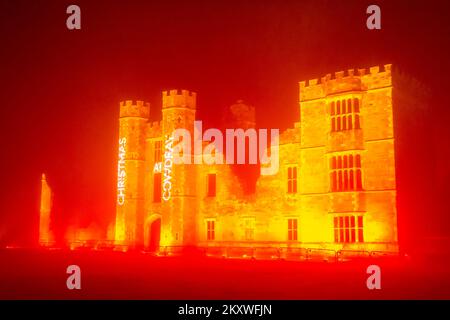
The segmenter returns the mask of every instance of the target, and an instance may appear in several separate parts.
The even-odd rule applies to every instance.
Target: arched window
[[[346,106],[346,100],[343,100],[342,103],[342,114],[346,114],[347,113]]]
[[[362,170],[358,169],[356,171],[356,189],[358,190],[362,190],[362,184],[361,171]]]
[[[342,118],[342,130],[346,130],[347,128],[347,122],[345,114]]]
[[[358,114],[356,114],[355,117],[355,129],[360,129],[360,119]]]
[[[337,120],[337,131],[340,131],[341,129],[341,117],[338,116],[336,120]]]
[[[341,114],[340,105],[340,101],[337,101],[337,107],[336,114],[339,115]]]
[[[348,99],[347,101],[347,105],[348,113],[351,113],[352,112],[352,108],[351,99]]]
[[[352,168],[353,166],[353,155],[350,154],[349,157],[349,168]]]
[[[349,173],[349,188],[350,190],[354,190],[355,189],[354,186],[354,175],[353,170],[350,170]]]
[[[332,157],[331,160],[331,167],[332,169],[336,169],[336,157]]]
[[[341,156],[338,156],[337,167],[339,169],[343,168],[342,167],[342,160]]]
[[[359,109],[359,101],[356,97],[353,102],[354,102],[354,111],[355,113],[359,113],[360,112]]]
[[[336,131],[336,125],[335,121],[336,123],[336,118],[334,117],[333,116],[331,120],[332,122],[332,126],[331,130],[332,132]]]
[[[338,175],[339,179],[339,183],[338,190],[341,191],[342,191],[343,187],[343,180],[342,171],[339,171]]]
[[[344,155],[343,158],[343,168],[348,168],[348,164],[347,155]]]
[[[358,153],[358,155],[356,155],[355,160],[356,164],[354,165],[358,168],[361,168],[361,157]]]
[[[350,115],[347,117],[348,125],[349,126],[347,126],[350,131],[352,128],[352,115]]]
[[[347,191],[349,189],[348,184],[349,180],[348,182],[348,173],[346,169],[344,172],[344,190]]]
[[[331,102],[331,115],[334,116],[335,114],[335,102],[333,102],[335,101]]]

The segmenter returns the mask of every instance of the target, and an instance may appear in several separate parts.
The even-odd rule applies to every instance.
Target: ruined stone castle
[[[257,177],[254,189],[249,193],[231,164],[190,164],[174,165],[171,169],[170,199],[165,201],[163,188],[164,174],[160,169],[164,163],[166,138],[177,128],[184,128],[193,134],[196,117],[196,92],[172,90],[162,93],[162,121],[149,122],[149,103],[125,101],[120,104],[118,192],[114,242],[117,246],[140,247],[155,251],[194,247],[220,253],[232,248],[250,249],[267,248],[306,248],[322,250],[398,251],[397,230],[395,159],[394,146],[393,107],[396,90],[390,64],[366,69],[350,70],[299,83],[299,97],[300,119],[279,136],[279,170],[277,174]],[[246,129],[254,127],[254,108],[239,102],[230,108],[235,121],[240,128]]]

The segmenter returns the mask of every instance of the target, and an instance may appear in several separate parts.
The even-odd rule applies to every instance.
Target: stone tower
[[[380,249],[379,243],[385,244],[382,250],[397,251],[397,222],[395,164],[393,123],[393,77],[390,63],[382,69],[377,66],[371,68],[337,72],[333,76],[329,74],[319,80],[315,79],[300,83],[301,138],[300,193],[304,194],[302,212],[304,221],[310,222],[311,227],[303,233],[303,241],[327,241],[346,246],[359,246],[366,249]],[[330,228],[322,228],[326,224]]]
[[[190,153],[191,164],[173,164],[170,174],[171,186],[171,198],[162,202],[161,237],[161,245],[182,245],[188,247],[196,245],[197,239],[196,231],[197,227],[196,172],[195,164],[193,164],[193,155]],[[196,93],[185,90],[171,90],[163,92],[162,100],[162,123],[163,147],[165,146],[167,141],[172,135],[175,129],[182,128],[187,130],[190,134],[192,144],[194,133],[194,125],[196,109]],[[165,163],[167,152],[163,152],[163,163]]]
[[[45,174],[42,174],[41,183],[41,188],[40,211],[39,236],[39,245],[44,246],[52,245],[54,240],[52,231],[50,229],[51,214],[52,204],[52,192],[47,182]]]
[[[118,175],[116,214],[115,242],[117,245],[132,246],[138,246],[143,243],[144,205],[144,185],[145,163],[145,137],[150,108],[149,104],[142,101],[133,102],[128,100],[120,103],[119,138]]]

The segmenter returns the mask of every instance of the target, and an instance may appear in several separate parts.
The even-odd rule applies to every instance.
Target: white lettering
[[[75,5],[71,5],[67,7],[66,12],[68,14],[72,14],[67,18],[66,23],[66,25],[69,30],[72,30],[77,29],[77,30],[81,29],[81,10],[79,6]]]
[[[117,193],[117,201],[118,205],[122,206],[125,202],[125,185],[126,173],[125,166],[126,142],[126,138],[121,138],[119,140],[118,171]]]
[[[183,140],[183,142],[178,143],[177,146],[173,147],[174,135],[170,136],[171,137],[166,137],[164,157],[164,173],[163,188],[163,193],[162,197],[164,201],[168,201],[170,199],[171,195],[172,181],[171,183],[172,175],[172,167],[175,161],[173,153],[175,149],[177,153],[177,158],[183,159],[183,157],[179,157],[180,150],[178,146],[187,140]],[[190,137],[189,139],[189,147],[190,145]],[[182,151],[184,153],[184,147]]]
[[[277,173],[279,169],[279,129],[270,129],[270,146],[268,146],[268,129],[255,129],[251,128],[244,131],[243,129],[226,129],[226,151],[225,158],[226,164],[258,164],[258,159],[261,165],[261,175],[273,175]],[[187,129],[181,128],[175,129],[171,141],[166,143],[164,168],[171,167],[172,163],[166,159],[173,159],[173,164],[191,164],[192,155],[196,164],[224,164],[224,159],[223,148],[224,138],[220,130],[212,128],[202,133],[202,121],[194,121],[194,156],[191,152],[191,140],[190,133]],[[203,141],[210,142],[203,148]],[[176,139],[177,144],[173,147],[173,139]],[[237,153],[235,156],[235,147]]]

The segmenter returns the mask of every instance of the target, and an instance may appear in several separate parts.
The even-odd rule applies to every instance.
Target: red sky
[[[239,98],[256,106],[258,126],[286,128],[299,120],[298,97],[298,81],[317,77],[336,71],[391,63],[430,87],[431,101],[422,111],[406,110],[417,122],[399,124],[401,140],[397,147],[397,154],[408,160],[408,165],[399,168],[400,233],[405,242],[418,241],[425,236],[450,236],[449,208],[442,199],[448,197],[449,159],[448,98],[450,7],[447,1],[375,1],[382,8],[382,31],[367,31],[365,10],[373,1],[231,1],[77,1],[82,13],[82,30],[70,32],[65,26],[67,1],[0,1],[0,83],[2,102],[1,131],[2,141],[1,148],[0,243],[30,244],[37,238],[40,174],[45,171],[56,195],[55,223],[60,231],[75,221],[84,227],[93,222],[105,227],[114,217],[116,167],[119,101],[126,99],[142,99],[151,102],[151,117],[158,118],[161,105],[161,90],[183,88],[198,92],[198,117],[211,126],[219,125],[219,114]]]

